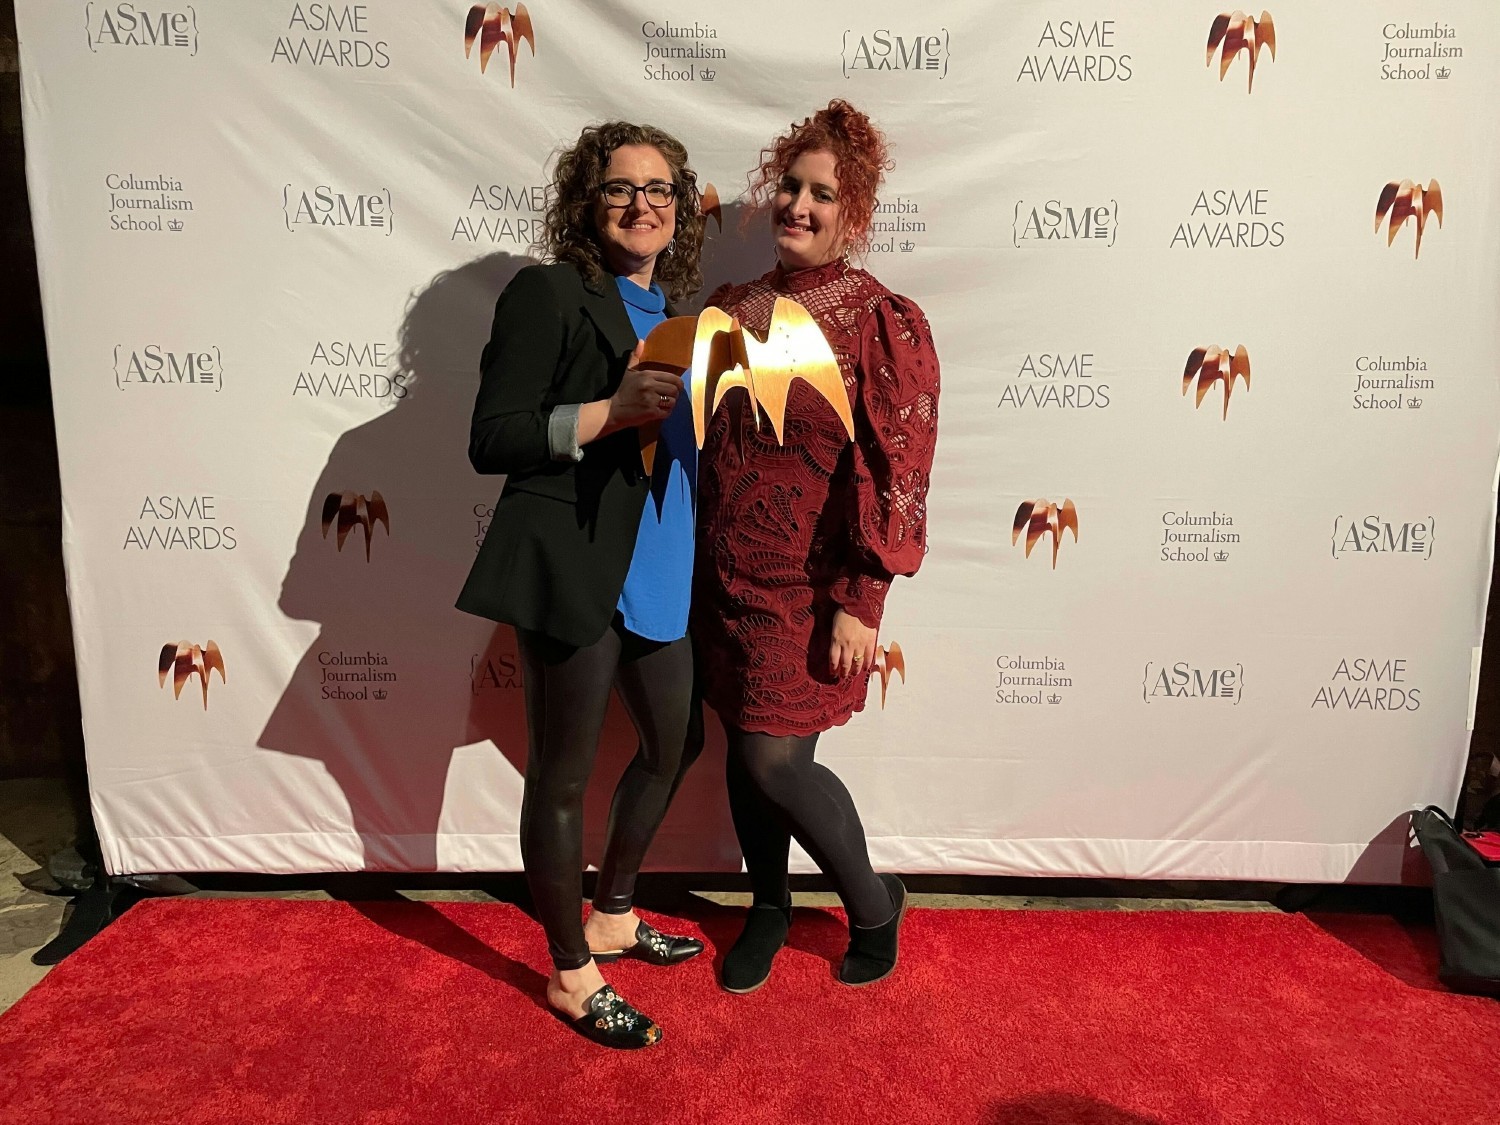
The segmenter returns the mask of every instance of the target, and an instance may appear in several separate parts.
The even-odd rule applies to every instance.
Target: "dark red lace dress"
[[[885,288],[868,272],[839,263],[788,273],[779,267],[755,282],[720,288],[708,299],[763,337],[777,296],[789,296],[812,313],[838,357],[853,409],[856,441],[851,444],[840,420],[819,392],[800,380],[790,386],[783,445],[778,443],[767,419],[757,423],[743,391],[730,391],[709,422],[699,468],[699,524],[691,625],[700,657],[706,700],[728,725],[778,735],[806,735],[840,725],[865,705],[870,669],[838,682],[828,670],[832,616],[838,607],[878,628],[892,576],[914,574],[926,551],[926,498],[936,439],[939,368],[927,320],[917,305]]]

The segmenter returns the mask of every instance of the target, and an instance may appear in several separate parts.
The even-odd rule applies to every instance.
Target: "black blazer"
[[[580,648],[597,642],[609,627],[625,582],[650,484],[642,465],[638,431],[630,427],[584,446],[581,462],[551,460],[547,434],[549,413],[556,405],[593,402],[614,393],[638,339],[612,277],[590,285],[571,264],[529,266],[517,274],[497,301],[491,336],[481,356],[481,381],[471,424],[469,458],[477,473],[508,475],[486,537],[456,604],[461,610],[528,629]]]

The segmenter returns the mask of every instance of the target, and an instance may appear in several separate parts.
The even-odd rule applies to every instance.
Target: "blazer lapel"
[[[607,276],[598,283],[585,282],[585,292],[584,311],[595,324],[618,356],[627,356],[634,348],[638,339],[631,323],[623,300],[612,278]]]

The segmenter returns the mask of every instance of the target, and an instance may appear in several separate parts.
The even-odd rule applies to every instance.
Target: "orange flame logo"
[[[1062,530],[1071,530],[1075,543],[1078,543],[1078,517],[1075,505],[1071,499],[1065,499],[1061,505],[1055,505],[1044,498],[1022,502],[1016,511],[1013,522],[1012,545],[1016,544],[1023,531],[1026,537],[1025,554],[1028,558],[1036,542],[1045,534],[1052,535],[1052,566],[1055,570]]]
[[[520,42],[526,41],[534,58],[536,51],[534,31],[531,18],[524,4],[517,4],[514,12],[498,4],[473,4],[467,15],[465,27],[465,58],[469,59],[477,37],[479,44],[480,72],[484,73],[492,54],[499,43],[505,42],[508,52],[511,89],[515,87],[515,69]]]
[[[213,670],[218,672],[222,683],[227,683],[224,660],[219,646],[211,639],[203,647],[184,641],[165,644],[160,652],[158,669],[159,687],[164,687],[170,671],[174,687],[174,698],[179,700],[184,685],[191,676],[197,676],[200,680],[204,710],[208,705],[209,675]]]
[[[783,442],[787,402],[792,382],[800,378],[814,388],[835,410],[852,442],[854,435],[852,408],[837,357],[813,317],[800,303],[780,296],[774,304],[765,340],[720,309],[709,305],[698,317],[674,317],[655,327],[646,339],[640,363],[678,372],[691,370],[690,389],[697,446],[703,448],[708,419],[731,389],[743,388],[758,422],[762,416],[769,419],[778,443]],[[642,457],[648,474],[652,469],[657,432],[642,427]]]
[[[898,674],[904,686],[906,668],[902,651],[898,643],[893,642],[888,648],[877,645],[872,672],[879,675],[881,686],[881,708],[885,708],[888,686],[893,673]]]
[[[1377,203],[1375,218],[1375,232],[1379,232],[1382,223],[1389,214],[1388,247],[1392,244],[1398,232],[1407,219],[1413,219],[1416,233],[1414,258],[1419,256],[1422,237],[1428,216],[1436,216],[1440,229],[1443,223],[1443,203],[1440,186],[1436,180],[1430,180],[1425,187],[1410,180],[1390,181],[1382,190]]]
[[[708,218],[712,217],[715,221],[720,232],[722,232],[723,226],[721,203],[717,190],[712,183],[706,183],[701,194],[700,210],[705,219],[705,225]]]
[[[1200,406],[1206,394],[1217,381],[1223,384],[1223,407],[1222,418],[1226,418],[1231,394],[1236,379],[1243,379],[1247,392],[1250,385],[1250,362],[1247,350],[1242,344],[1231,354],[1228,349],[1215,346],[1195,348],[1190,352],[1183,373],[1182,392],[1184,396],[1196,378],[1197,384],[1195,408]]]
[[[364,530],[366,561],[370,560],[371,542],[374,524],[382,524],[389,537],[390,528],[387,505],[379,491],[373,491],[368,497],[345,490],[341,493],[331,493],[325,498],[321,518],[322,536],[326,539],[331,526],[337,523],[336,540],[337,550],[341,552],[346,539],[353,527],[360,527]]]
[[[1273,62],[1276,54],[1275,28],[1270,14],[1263,10],[1258,21],[1237,10],[1230,13],[1222,13],[1214,19],[1209,32],[1205,63],[1211,66],[1216,49],[1222,48],[1220,55],[1220,78],[1221,82],[1232,64],[1242,51],[1249,55],[1249,77],[1248,90],[1253,92],[1253,79],[1261,49],[1268,48]]]

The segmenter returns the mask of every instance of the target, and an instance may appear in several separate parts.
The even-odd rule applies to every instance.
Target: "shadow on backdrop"
[[[496,297],[528,259],[500,252],[440,274],[412,298],[400,330],[398,370],[407,392],[389,410],[340,436],[310,493],[302,529],[280,592],[279,607],[288,617],[316,622],[321,630],[302,658],[258,740],[259,747],[322,762],[347,801],[349,815],[307,825],[309,833],[358,834],[365,870],[435,870],[439,823],[461,851],[463,837],[514,837],[527,740],[514,631],[462,613],[452,606],[477,550],[503,480],[475,475],[467,460],[467,437],[482,348],[488,337]],[[723,737],[717,723],[709,722],[709,748],[684,782],[648,859],[648,867],[690,871],[739,870],[740,861],[722,785]],[[637,747],[634,733],[617,699],[612,700],[586,805],[585,859],[597,863],[614,783]],[[336,525],[323,534],[324,501],[346,493],[367,498],[377,490],[387,504],[390,530],[372,520],[367,561],[365,528],[353,525],[340,548]],[[508,767],[498,776],[491,760],[466,759],[460,786],[481,775],[489,780],[443,817],[450,770],[458,754],[494,759],[486,740],[498,747]],[[724,247],[713,258],[724,270],[739,269],[747,251]],[[726,207],[724,231],[711,239],[742,245]],[[444,867],[475,867],[445,850]],[[340,681],[329,677],[368,673],[381,679]],[[356,698],[328,698],[329,692],[348,692]]]
[[[709,217],[701,260],[701,267],[704,280],[703,288],[692,301],[686,302],[689,310],[696,312],[717,287],[725,283],[740,283],[760,277],[776,265],[774,245],[767,216],[750,213],[747,228],[741,229],[749,208],[743,201],[735,200],[722,204],[722,231],[716,219]]]

